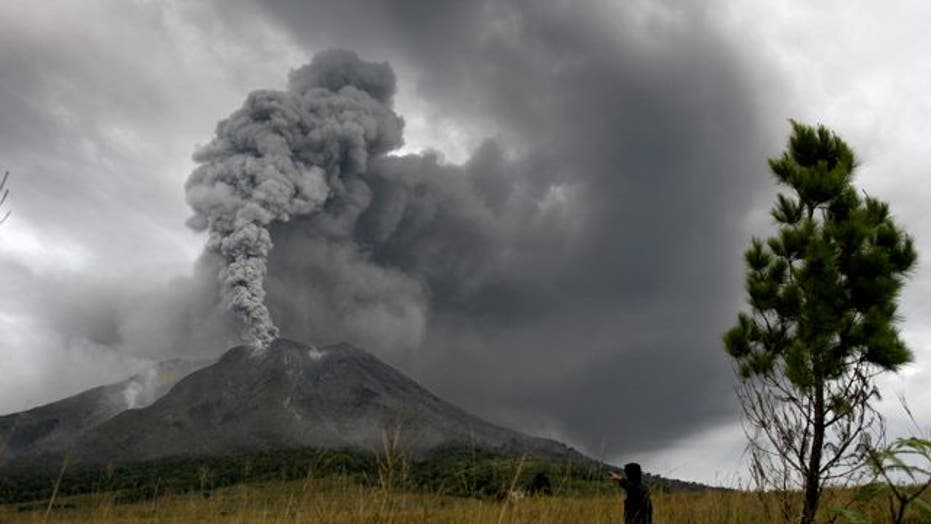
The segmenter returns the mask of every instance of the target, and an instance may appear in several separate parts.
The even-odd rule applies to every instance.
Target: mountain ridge
[[[435,449],[458,445],[479,447],[514,456],[523,455],[554,459],[570,458],[590,460],[564,444],[551,440],[530,436],[485,421],[445,401],[394,368],[365,351],[345,343],[318,347],[278,338],[265,351],[239,345],[227,351],[214,364],[198,369],[177,381],[164,395],[142,409],[127,409],[80,432],[70,447],[71,460],[78,463],[136,462],[178,456],[221,456],[281,449],[312,448],[377,452],[383,448],[386,436],[412,457],[425,456]],[[14,458],[19,462],[64,452],[65,448],[38,444]]]
[[[0,416],[0,464],[23,455],[29,455],[38,449],[42,451],[66,449],[72,445],[76,438],[126,410],[146,407],[168,392],[177,382],[195,370],[208,365],[211,361],[197,360],[173,359],[157,363],[119,382],[94,387],[68,397],[18,412]]]

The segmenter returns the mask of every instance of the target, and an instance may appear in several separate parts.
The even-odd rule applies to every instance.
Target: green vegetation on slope
[[[309,449],[271,451],[247,455],[223,457],[182,457],[130,464],[62,466],[63,462],[0,470],[0,503],[13,503],[34,500],[49,500],[60,474],[58,497],[86,493],[113,492],[116,501],[127,502],[148,499],[159,493],[208,492],[212,489],[244,482],[294,480],[337,476],[349,479],[361,486],[379,486],[461,497],[498,498],[513,490],[576,496],[602,494],[611,487],[607,480],[608,466],[591,461],[558,461],[510,456],[490,450],[463,446],[447,446],[420,460],[410,460],[401,452],[377,454],[355,451],[324,451]],[[652,477],[651,484],[658,490],[700,490],[701,485]]]

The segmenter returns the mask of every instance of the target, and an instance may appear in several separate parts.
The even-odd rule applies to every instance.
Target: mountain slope
[[[182,378],[209,362],[176,359],[158,363],[126,380],[118,383],[96,387],[73,396],[25,411],[0,417],[0,464],[25,456],[67,450],[85,433],[125,410],[146,407],[163,395]]]
[[[400,448],[418,457],[442,446],[471,445],[516,455],[521,454],[552,458],[582,456],[556,441],[530,437],[486,422],[443,401],[398,371],[365,352],[343,343],[319,349],[279,338],[263,353],[246,346],[230,349],[216,364],[190,374],[150,407],[121,413],[80,437],[75,449],[75,459],[83,462],[136,461],[183,455],[226,455],[276,449],[306,447],[375,451],[383,449],[383,432],[398,433]]]
[[[482,448],[502,454],[589,460],[559,442],[527,436],[486,422],[442,400],[395,369],[362,350],[342,343],[320,349],[278,338],[264,353],[244,345],[231,349],[215,364],[190,372],[204,364],[171,360],[121,383],[95,388],[60,401],[0,418],[0,466],[59,463],[62,454],[69,453],[72,462],[87,463],[136,462],[175,456],[222,456],[272,450],[307,448],[382,451],[385,435],[396,437],[400,451],[422,457],[437,449],[460,446]]]
[[[418,457],[442,446],[468,445],[512,453],[554,458],[580,455],[558,442],[528,436],[483,421],[442,400],[370,354],[343,343],[319,349],[279,338],[263,353],[244,345],[229,350],[219,361],[184,378],[155,403],[143,409],[125,411],[81,435],[74,447],[74,460],[82,462],[127,462],[186,455],[216,456],[300,447],[381,451],[385,433],[398,436],[399,448]]]

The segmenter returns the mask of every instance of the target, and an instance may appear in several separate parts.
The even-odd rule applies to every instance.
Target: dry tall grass
[[[117,503],[113,492],[63,498],[56,501],[50,512],[46,513],[46,503],[0,507],[0,522],[229,522],[426,523],[621,523],[622,494],[616,493],[590,497],[529,497],[517,500],[495,501],[408,492],[360,485],[347,478],[334,477],[323,479],[308,478],[303,481],[243,484],[226,488],[180,495],[154,495],[152,499],[128,504]],[[654,494],[655,523],[711,524],[768,522],[758,498],[752,493],[733,491],[710,491],[701,493]],[[872,511],[873,522],[886,522],[879,504]]]
[[[207,522],[331,522],[335,523],[380,522],[464,523],[481,522],[619,522],[621,499],[618,495],[589,498],[531,497],[515,501],[494,501],[405,492],[360,486],[347,478],[318,481],[241,485],[209,492],[162,496],[153,500],[129,504],[118,504],[110,493],[59,499],[49,516],[53,522],[129,522],[142,521]],[[740,497],[668,495],[656,497],[657,522],[740,522],[722,515],[715,520],[695,516],[717,514],[716,507],[741,505]],[[0,522],[44,522],[46,508],[41,505],[14,505],[0,509]],[[681,511],[687,507],[693,510],[692,516]]]

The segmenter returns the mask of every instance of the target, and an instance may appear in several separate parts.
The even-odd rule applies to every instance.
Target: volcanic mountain
[[[153,404],[143,408],[125,410],[81,432],[69,445],[73,461],[90,463],[133,462],[176,456],[221,456],[269,450],[310,447],[314,448],[371,451],[382,450],[384,435],[397,436],[398,447],[414,456],[425,456],[439,448],[459,445],[487,449],[509,455],[584,459],[580,454],[558,442],[529,436],[488,423],[436,397],[408,377],[364,351],[343,343],[319,348],[279,338],[263,351],[242,345],[229,350],[216,363],[187,375]],[[35,444],[31,449],[17,451],[13,457],[21,461],[60,454],[66,448],[54,442]]]

